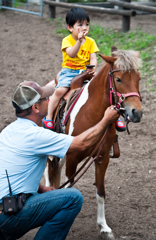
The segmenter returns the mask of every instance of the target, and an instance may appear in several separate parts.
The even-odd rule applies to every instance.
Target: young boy
[[[54,93],[50,98],[48,109],[48,114],[45,119],[44,117],[43,124],[44,127],[53,130],[53,114],[60,100],[65,94],[68,90],[70,86],[71,80],[77,75],[86,69],[86,65],[92,65],[96,66],[87,70],[91,73],[95,73],[97,62],[96,54],[99,50],[95,42],[92,38],[87,37],[89,30],[89,24],[90,20],[88,15],[83,9],[79,8],[73,8],[67,13],[66,18],[67,28],[71,34],[63,39],[62,43],[62,47],[61,49],[63,54],[63,58],[62,69],[58,80],[58,84]]]
[[[87,13],[83,9],[79,8],[73,8],[67,13],[66,18],[67,28],[71,34],[63,39],[62,43],[62,47],[61,49],[63,54],[63,58],[62,69],[58,80],[58,84],[54,93],[50,98],[48,109],[48,115],[42,120],[43,127],[53,130],[54,126],[53,125],[53,120],[52,120],[54,112],[60,100],[65,94],[68,90],[70,86],[71,80],[77,75],[86,69],[86,65],[95,65],[87,70],[91,73],[95,73],[97,65],[97,61],[96,54],[99,50],[93,38],[86,37],[89,31],[89,25],[90,19]]]

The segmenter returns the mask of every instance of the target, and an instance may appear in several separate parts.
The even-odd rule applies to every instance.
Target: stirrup
[[[126,126],[124,124],[121,120],[122,119],[118,119],[115,123],[116,129],[117,131],[122,132],[126,130]]]

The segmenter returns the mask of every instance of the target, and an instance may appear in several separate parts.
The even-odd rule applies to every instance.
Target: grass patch
[[[94,39],[96,42],[100,51],[103,55],[107,55],[110,56],[111,54],[111,46],[113,45],[117,47],[118,49],[129,50],[133,50],[140,51],[141,53],[141,57],[143,64],[141,71],[141,75],[144,79],[147,74],[149,78],[153,73],[154,73],[156,60],[156,47],[156,36],[145,33],[140,29],[136,29],[135,31],[130,31],[126,33],[122,33],[121,31],[107,28],[103,28],[96,24],[91,23],[90,26],[90,30],[88,36]],[[58,27],[56,33],[63,38],[69,34],[69,32],[66,28],[66,27],[65,23],[63,19],[60,18],[56,20]],[[98,63],[102,62],[101,61],[101,58],[97,55],[98,59]],[[147,86],[150,85],[150,82],[147,82]],[[151,91],[156,91],[152,89],[151,89]],[[151,69],[152,65],[154,67]]]
[[[141,57],[143,61],[143,70],[145,67],[145,72],[150,70],[150,66],[149,61],[152,60],[152,55],[150,49],[151,48],[156,45],[156,36],[151,35],[147,34],[142,31],[138,29],[134,31],[130,31],[126,33],[123,33],[119,31],[117,31],[113,29],[103,28],[97,25],[92,25],[91,23],[90,31],[88,35],[93,38],[94,38],[101,52],[105,55],[110,55],[111,53],[111,46],[113,45],[117,46],[118,50],[119,49],[127,50],[125,49],[140,51],[141,53]]]
[[[25,6],[26,2],[26,0],[18,0],[20,1],[16,0],[12,3],[12,5],[15,9],[16,8],[23,6]]]
[[[155,88],[150,89],[148,90],[151,91],[155,92],[156,90]]]

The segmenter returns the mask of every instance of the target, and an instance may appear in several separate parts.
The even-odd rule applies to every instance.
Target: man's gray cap
[[[41,87],[40,85],[33,81],[25,81],[18,85],[13,94],[12,101],[14,103],[22,110],[28,109],[30,107],[40,99],[48,97],[52,95],[54,90],[53,89],[52,87],[48,86]]]

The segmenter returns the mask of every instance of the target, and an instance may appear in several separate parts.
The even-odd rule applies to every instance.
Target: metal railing
[[[6,9],[20,12],[32,14],[37,15],[41,17],[42,17],[43,13],[43,0],[40,0],[36,2],[30,2],[30,0],[26,0],[25,2],[20,2],[20,0],[0,0],[0,9]]]

